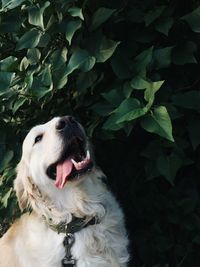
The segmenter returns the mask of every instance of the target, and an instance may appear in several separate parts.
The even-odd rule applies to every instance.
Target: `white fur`
[[[55,125],[59,118],[55,118],[45,124],[37,126],[32,129],[24,140],[22,157],[17,169],[17,177],[15,181],[15,188],[19,203],[22,209],[29,205],[33,208],[33,213],[23,215],[8,231],[0,240],[0,267],[61,267],[61,261],[65,254],[63,243],[64,234],[55,232],[48,227],[42,218],[43,214],[47,219],[51,218],[54,224],[65,220],[70,223],[73,214],[78,217],[91,216],[97,216],[101,222],[97,224],[88,226],[75,234],[75,242],[72,248],[72,255],[77,261],[77,267],[123,267],[127,266],[129,256],[127,250],[128,241],[124,225],[123,214],[120,207],[111,193],[101,181],[102,173],[99,169],[95,168],[89,173],[79,179],[68,181],[63,189],[55,188],[54,181],[50,180],[46,174],[46,168],[53,163],[59,158],[63,145],[63,139],[56,133]],[[40,134],[44,134],[42,140],[34,145],[35,137]]]

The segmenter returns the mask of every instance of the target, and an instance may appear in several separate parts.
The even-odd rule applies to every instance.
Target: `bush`
[[[0,206],[1,234],[19,213],[12,185],[15,174],[14,169],[21,153],[21,143],[28,130],[36,124],[44,122],[57,115],[73,114],[84,124],[96,150],[97,160],[109,178],[109,182],[119,199],[125,211],[131,241],[131,248],[133,259],[131,266],[148,267],[192,267],[200,265],[199,247],[200,243],[200,207],[199,196],[200,182],[199,177],[200,149],[200,90],[199,66],[200,58],[200,1],[140,0],[81,1],[71,0],[44,1],[34,0],[2,0],[0,12],[0,128]]]

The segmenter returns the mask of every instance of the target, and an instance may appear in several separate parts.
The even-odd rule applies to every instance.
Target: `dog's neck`
[[[92,171],[89,176],[83,178],[81,182],[72,184],[68,186],[61,190],[54,187],[47,189],[43,189],[33,183],[32,179],[29,178],[30,187],[31,189],[29,193],[29,202],[31,207],[39,216],[43,217],[45,216],[46,220],[51,220],[55,224],[65,221],[67,223],[71,223],[73,216],[80,218],[84,218],[85,217],[89,218],[94,217],[102,218],[105,214],[105,208],[102,202],[103,198],[103,194],[107,191],[105,187],[102,183],[100,179],[93,175]],[[99,170],[99,177],[102,177],[102,174]],[[97,173],[97,170],[94,171]]]

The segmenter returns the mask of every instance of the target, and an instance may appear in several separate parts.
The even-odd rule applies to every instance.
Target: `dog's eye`
[[[35,139],[34,144],[35,144],[41,141],[43,136],[41,133],[40,135],[38,135]]]

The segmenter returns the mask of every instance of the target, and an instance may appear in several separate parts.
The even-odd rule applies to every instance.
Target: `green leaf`
[[[115,9],[111,9],[102,7],[98,9],[94,14],[92,18],[91,27],[90,25],[90,30],[92,31],[96,29],[110,18],[115,11]]]
[[[86,50],[78,49],[72,55],[67,66],[67,68],[65,74],[65,75],[69,75],[71,73],[75,70],[77,69],[81,69],[84,72],[86,72],[92,69],[95,64],[95,58],[89,55],[89,54]]]
[[[159,81],[153,82],[143,78],[142,77],[138,75],[133,78],[130,83],[131,87],[135,89],[140,90],[146,89],[144,94],[144,98],[148,103],[146,107],[149,110],[153,103],[155,98],[155,94],[160,88],[164,82],[165,81]]]
[[[160,16],[164,10],[165,8],[165,6],[158,6],[160,7],[155,7],[155,8],[150,10],[145,16],[144,19],[146,26],[148,26],[159,17],[160,17]]]
[[[118,114],[118,117],[116,121],[117,124],[133,120],[143,115],[147,112],[147,109],[141,107],[141,105],[138,99],[134,98],[128,98],[130,99],[126,99],[120,104],[121,105],[112,112]]]
[[[124,115],[119,119],[118,118],[117,123],[123,123],[121,122],[131,121],[135,119],[143,116],[147,113],[148,109],[145,107],[141,108],[136,108]]]
[[[2,7],[0,11],[6,11],[10,9],[13,9],[21,5],[25,0],[3,0],[1,1],[2,3]]]
[[[0,72],[0,85],[1,83],[0,90],[0,95],[4,94],[6,91],[7,90],[8,90],[15,75],[15,73],[9,72]]]
[[[31,29],[31,30],[26,32],[18,41],[16,48],[16,50],[21,50],[25,48],[33,48],[37,46],[39,42],[42,35],[41,31],[38,30],[34,28],[35,29]]]
[[[101,102],[103,103],[98,103],[92,106],[91,109],[95,112],[101,116],[107,116],[113,111],[113,107],[107,103]]]
[[[172,61],[172,51],[173,47],[171,46],[172,47],[167,47],[154,50],[153,58],[154,62],[154,65],[156,69],[160,69],[169,67]]]
[[[124,124],[123,123],[119,124],[121,123],[117,123],[118,118],[119,120],[119,114],[117,113],[113,113],[115,114],[111,114],[105,122],[102,127],[103,127],[103,129],[116,131],[122,128],[123,128]]]
[[[44,25],[43,14],[45,10],[50,4],[49,0],[48,2],[47,0],[41,8],[39,5],[40,4],[34,5],[32,5],[28,10],[28,19],[29,23],[35,26],[37,26],[41,28],[43,31],[44,29]]]
[[[127,79],[132,77],[131,66],[130,68],[132,62],[127,58],[123,56],[123,52],[122,54],[117,54],[117,52],[112,56],[111,61],[111,63],[112,69],[116,76],[120,78],[121,79]]]
[[[145,91],[144,96],[145,100],[148,102],[147,107],[149,110],[150,108],[151,107],[153,103],[155,98],[155,94],[160,88],[164,82],[165,81],[159,81],[155,82],[149,82],[149,84]]]
[[[19,66],[19,70],[21,71],[25,71],[28,67],[30,63],[28,59],[26,58],[28,57],[24,57],[21,61]]]
[[[103,99],[105,99],[112,105],[115,107],[119,105],[122,101],[123,97],[120,93],[121,92],[117,89],[119,88],[114,88],[116,89],[113,89],[105,93],[100,94],[105,98]]]
[[[28,49],[27,54],[27,58],[30,64],[30,65],[34,65],[38,63],[41,57],[41,53],[39,49],[35,48],[30,48],[32,49]]]
[[[198,8],[194,10],[190,13],[186,15],[181,18],[182,20],[186,21],[192,30],[193,31],[197,33],[200,33],[200,7],[198,7]]]
[[[8,150],[5,154],[2,161],[0,163],[0,172],[1,172],[7,167],[9,163],[12,159],[14,155],[14,152],[12,150]]]
[[[127,122],[135,119],[143,115],[144,115],[144,108],[141,108],[140,101],[134,98],[128,98],[130,99],[125,99],[119,106],[119,107],[114,110],[103,126],[104,129],[117,130],[122,129],[120,128],[125,127],[124,122]],[[133,127],[129,127],[131,131],[132,128]]]
[[[138,75],[136,76],[131,80],[130,84],[132,88],[140,90],[140,89],[144,90],[143,89],[149,88],[150,84],[148,81],[141,77],[141,76]]]
[[[2,205],[3,203],[4,208],[7,208],[8,202],[9,199],[13,190],[13,188],[10,188],[8,192],[5,194],[1,200]]]
[[[4,58],[4,59],[0,61],[0,70],[2,71],[9,72],[13,72],[15,70],[18,63],[17,60],[17,58],[13,56],[8,56],[10,57]]]
[[[65,68],[62,66],[55,71],[53,71],[53,82],[54,88],[58,89],[62,89],[66,84],[68,80],[68,73],[66,73],[66,66]]]
[[[141,119],[141,126],[148,132],[157,134],[173,142],[174,142],[174,139],[172,135],[172,127],[171,120],[168,114],[167,110],[164,106],[160,106],[156,108],[152,111],[152,113]]]
[[[52,88],[52,80],[51,69],[51,65],[49,64],[50,65],[46,65],[40,74],[41,78],[42,85],[46,86],[44,87]]]
[[[140,108],[140,103],[138,99],[134,98],[128,98],[130,99],[125,99],[119,106],[119,107],[114,110],[113,113],[117,113],[121,116],[122,116],[128,113],[134,109]]]
[[[28,100],[25,98],[19,98],[14,104],[12,109],[13,113],[14,114],[17,110],[18,112],[19,108]]]
[[[163,17],[165,18],[161,18],[157,21],[156,21],[155,25],[155,29],[159,32],[163,33],[164,35],[168,36],[169,31],[171,28],[174,22],[173,18],[167,18]]]
[[[79,20],[74,20],[76,21],[71,21],[67,23],[66,28],[66,38],[69,43],[70,46],[71,44],[71,42],[74,35],[77,30],[81,28],[82,22]]]
[[[173,63],[174,63],[178,65],[183,65],[189,63],[197,63],[197,61],[194,55],[194,52],[195,54],[197,50],[197,46],[194,42],[190,41],[188,41],[184,43],[173,49],[172,54],[172,59]]]
[[[136,73],[138,73],[142,75],[143,76],[147,75],[146,74],[146,69],[149,64],[150,63],[152,59],[152,55],[153,47],[151,47],[146,50],[145,50],[139,54],[139,55],[135,57],[133,67]]]
[[[193,109],[199,111],[200,109],[200,92],[195,90],[191,90],[185,93],[183,93],[175,94],[172,98],[173,104],[180,107],[188,109]]]
[[[197,146],[198,147],[200,143],[200,124],[199,120],[191,120],[193,121],[189,121],[189,125],[187,127],[189,135],[190,140],[192,144],[193,149],[196,150]]]
[[[182,164],[182,160],[175,154],[173,152],[170,156],[162,155],[157,159],[157,168],[160,174],[165,177],[167,181],[171,183],[172,185],[174,184],[174,180],[176,176],[177,172],[180,168]]]
[[[78,17],[82,20],[84,20],[83,13],[82,14],[82,9],[77,7],[70,7],[72,8],[68,9],[69,14],[73,17]]]
[[[79,75],[76,82],[77,88],[78,90],[82,92],[89,88],[90,87],[94,88],[93,87],[95,86],[95,82],[98,78],[97,73],[95,71],[91,70],[91,71],[84,73],[83,72],[79,74]]]
[[[112,56],[117,47],[120,43],[112,40],[106,39],[108,38],[103,37],[103,38],[99,46],[94,55],[96,57],[96,61],[101,63],[104,62]]]
[[[56,70],[60,69],[61,68],[65,69],[65,64],[67,60],[67,57],[68,51],[66,47],[65,46],[62,50],[60,49],[55,50],[50,56],[49,59],[53,69]],[[56,74],[57,76],[57,73]]]

